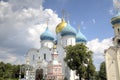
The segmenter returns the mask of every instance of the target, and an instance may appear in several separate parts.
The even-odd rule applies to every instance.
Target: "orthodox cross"
[[[120,1],[118,0],[113,0],[113,4],[116,11],[117,14],[120,10]]]

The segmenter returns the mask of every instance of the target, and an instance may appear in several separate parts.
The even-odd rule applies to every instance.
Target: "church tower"
[[[53,60],[49,61],[48,66],[48,70],[47,79],[45,80],[63,80],[64,78],[62,71],[62,65],[60,61],[59,62],[58,57],[59,53],[58,55],[56,48],[56,45],[54,45],[53,49],[53,53],[51,54],[52,58],[52,59]]]
[[[107,80],[120,80],[120,2],[117,0],[115,2],[114,0],[114,4],[116,9],[116,14],[111,20],[111,24],[113,25],[114,33],[113,43],[114,45],[110,47],[108,48],[110,49],[105,50],[105,58],[106,66],[107,76]]]

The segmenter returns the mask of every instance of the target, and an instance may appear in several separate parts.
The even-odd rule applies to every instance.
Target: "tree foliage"
[[[99,74],[100,80],[107,80],[106,75],[106,69],[105,62],[102,62],[100,66],[100,69]]]
[[[75,70],[77,75],[78,75],[80,80],[83,78],[88,78],[88,74],[91,78],[91,76],[94,76],[95,69],[95,65],[94,67],[92,57],[93,52],[88,49],[84,44],[78,44],[74,46],[69,45],[71,46],[66,47],[66,56],[64,60],[70,69]]]
[[[12,80],[17,80],[19,77],[20,65],[11,65],[10,63],[6,63],[6,64],[2,62],[0,62],[0,80],[9,80],[7,79]]]

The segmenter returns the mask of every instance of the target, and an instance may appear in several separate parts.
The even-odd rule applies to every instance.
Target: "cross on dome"
[[[80,30],[80,24],[78,24],[78,30]]]
[[[53,41],[54,39],[54,37],[52,33],[48,28],[48,23],[49,19],[47,19],[47,26],[45,31],[41,34],[40,39],[43,40],[48,40]]]
[[[113,0],[113,3],[116,13],[119,13],[120,11],[120,1],[118,0]]]
[[[81,33],[80,29],[80,25],[78,25],[78,32],[76,36],[76,42],[85,42],[86,43],[87,42],[87,38]]]

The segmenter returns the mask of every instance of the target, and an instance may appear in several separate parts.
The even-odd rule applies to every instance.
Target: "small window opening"
[[[44,60],[46,60],[46,54],[44,52]]]
[[[120,46],[120,39],[117,40],[119,41],[117,41],[119,46]]]
[[[35,58],[35,55],[33,55],[33,62]]]
[[[118,27],[118,34],[120,30]]]

